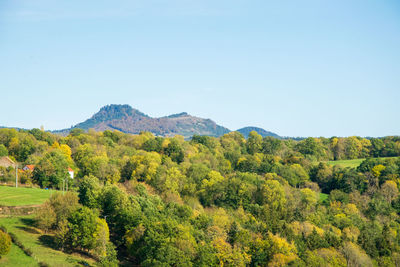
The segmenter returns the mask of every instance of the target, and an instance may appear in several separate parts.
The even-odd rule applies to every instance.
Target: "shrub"
[[[2,255],[6,255],[10,250],[12,242],[11,243],[11,238],[8,234],[1,230],[0,231],[0,256]]]
[[[53,208],[49,202],[45,202],[40,208],[37,212],[36,215],[36,226],[46,232],[56,223],[57,217],[57,216]]]

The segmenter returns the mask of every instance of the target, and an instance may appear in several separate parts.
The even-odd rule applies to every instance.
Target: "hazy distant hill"
[[[241,133],[242,133],[245,138],[248,138],[248,136],[251,131],[255,131],[259,134],[264,137],[269,136],[277,138],[280,138],[280,136],[275,133],[267,131],[261,128],[255,127],[246,127],[236,130]]]
[[[100,111],[93,115],[90,119],[78,124],[71,128],[62,130],[55,132],[62,133],[66,133],[75,128],[80,128],[86,130],[92,128],[97,131],[112,130],[118,130],[127,133],[137,134],[143,131],[148,131],[158,136],[172,136],[177,134],[182,135],[186,138],[189,138],[194,135],[220,136],[226,133],[230,132],[230,130],[217,124],[211,120],[192,116],[186,113],[181,113],[159,118],[153,118],[135,109],[128,105],[109,105],[101,108]]]

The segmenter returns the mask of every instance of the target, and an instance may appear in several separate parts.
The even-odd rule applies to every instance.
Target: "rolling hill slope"
[[[138,134],[143,131],[147,131],[151,132],[157,136],[172,136],[177,134],[182,135],[186,138],[189,138],[195,134],[213,136],[217,137],[229,132],[230,130],[217,124],[213,121],[209,119],[205,119],[189,115],[185,112],[168,116],[157,118],[153,118],[135,109],[128,105],[109,105],[101,108],[100,111],[87,120],[72,127],[72,128],[55,131],[55,133],[66,133],[75,128],[79,128],[84,130],[93,129],[97,131],[112,130],[118,130],[127,133]]]
[[[261,128],[257,127],[246,127],[236,130],[241,133],[246,138],[248,138],[250,132],[253,131],[257,132],[259,134],[263,137],[269,136],[277,138],[281,138],[280,136],[275,133],[268,131],[265,130]]]

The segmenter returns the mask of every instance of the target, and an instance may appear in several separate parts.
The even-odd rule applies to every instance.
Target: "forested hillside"
[[[62,189],[67,182],[70,193],[53,195],[35,214],[36,226],[55,237],[53,248],[67,252],[86,252],[104,266],[116,266],[118,262],[128,265],[153,266],[400,266],[400,201],[399,197],[400,173],[400,137],[370,138],[351,137],[343,138],[309,138],[299,141],[263,137],[252,131],[247,140],[239,132],[232,132],[219,137],[195,136],[188,142],[181,135],[170,138],[157,137],[147,132],[136,135],[107,130],[100,132],[73,129],[66,138],[36,129],[28,130],[0,129],[0,156],[8,156],[24,165],[34,165],[34,171],[19,171],[20,182],[44,188]],[[326,161],[351,159],[366,158],[357,168],[343,168],[339,165],[326,164]],[[15,180],[14,169],[0,167],[0,181],[11,183]],[[75,171],[75,179],[69,179],[68,167]]]
[[[270,137],[280,138],[280,136],[272,132],[264,130],[264,129],[257,127],[243,127],[245,128],[238,129],[237,132],[241,133],[245,138],[249,138],[248,137],[250,133],[250,132],[254,131],[256,132],[263,137],[272,136]]]

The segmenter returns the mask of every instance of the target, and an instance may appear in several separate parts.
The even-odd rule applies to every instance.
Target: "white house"
[[[71,179],[74,179],[74,172],[69,166],[68,168],[68,172],[70,176]]]

